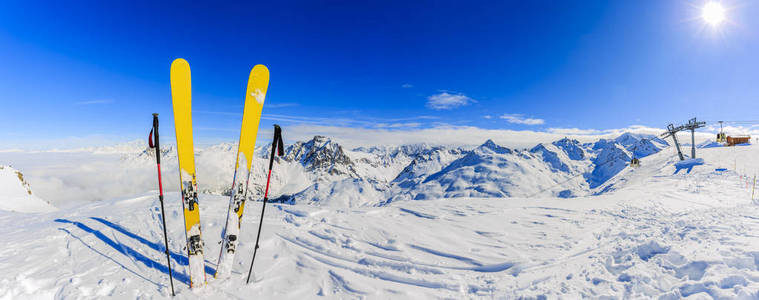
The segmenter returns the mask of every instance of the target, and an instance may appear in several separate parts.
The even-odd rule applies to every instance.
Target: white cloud
[[[299,104],[297,103],[268,103],[264,106],[265,108],[274,109],[279,108],[292,107],[299,106]]]
[[[438,94],[432,95],[427,98],[427,107],[436,110],[448,110],[462,106],[468,105],[477,101],[463,94],[451,94],[445,91]]]
[[[490,119],[493,117],[490,115],[485,115],[484,118],[486,119]]]
[[[545,130],[550,133],[571,136],[590,136],[594,137],[603,136],[607,136],[612,137],[620,135],[623,133],[628,132],[644,134],[659,135],[666,131],[664,128],[657,128],[640,125],[632,125],[628,127],[617,129],[607,129],[603,130],[595,129],[566,128],[549,128]]]
[[[409,122],[405,123],[380,123],[376,124],[375,128],[417,128],[421,126],[422,124],[418,122]]]
[[[411,88],[415,87],[411,84],[407,83],[403,84],[400,86],[403,88]]]
[[[242,112],[233,112],[213,111],[195,110],[191,111],[194,113],[207,114],[215,115],[234,116],[242,116]]]
[[[594,129],[590,129],[568,128],[548,128],[547,131],[551,133],[559,134],[574,135],[591,135],[600,134],[604,133],[600,130]]]
[[[36,136],[28,136],[24,138],[14,138],[13,140],[5,141],[1,147],[4,149],[14,148],[26,151],[45,151],[57,149],[64,150],[91,147],[95,146],[116,144],[133,139],[147,140],[147,135],[132,132],[132,133],[119,135],[113,134],[94,134],[78,136],[62,136],[58,137]],[[0,160],[0,164],[4,163]]]
[[[505,120],[510,123],[526,125],[541,125],[545,123],[543,119],[533,118],[526,118],[522,116],[524,115],[518,114],[504,114],[500,116],[500,118]]]
[[[104,104],[109,104],[115,102],[111,99],[101,99],[97,100],[93,100],[76,102],[73,104],[78,105],[85,105]]]
[[[732,135],[744,135],[759,136],[759,125],[744,126],[736,125],[724,125],[722,129],[725,134],[729,136]],[[720,128],[719,124],[713,124],[705,127],[704,130],[716,133],[720,131]]]
[[[238,132],[241,130],[238,128],[232,128],[212,127],[194,127],[193,130],[200,131],[223,131],[234,132]]]
[[[52,201],[54,205],[59,206],[80,201],[92,201],[132,195],[157,188],[155,165],[154,161],[147,161],[137,164],[124,164],[119,154],[95,155],[89,152],[26,152],[24,153],[0,155],[0,160],[8,160],[8,163],[22,171],[35,194],[45,200]],[[169,160],[162,169],[164,179],[177,178],[176,164]],[[170,184],[165,184],[166,191],[175,190],[178,185]],[[118,170],[118,172],[110,172],[104,170]]]

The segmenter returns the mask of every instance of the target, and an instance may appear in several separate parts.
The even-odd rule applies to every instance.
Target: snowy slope
[[[253,284],[244,283],[254,242],[261,202],[251,203],[242,224],[241,241],[231,280],[210,282],[206,288],[192,291],[188,288],[179,197],[175,192],[167,194],[167,218],[178,299],[217,298],[237,299],[350,298],[414,299],[425,298],[647,298],[737,298],[756,299],[759,295],[759,237],[754,233],[759,226],[759,207],[750,201],[751,191],[743,176],[759,169],[759,146],[709,148],[698,151],[705,163],[688,170],[677,170],[673,152],[661,152],[641,159],[641,168],[624,170],[611,178],[616,187],[598,196],[584,195],[569,199],[552,198],[548,195],[532,198],[473,198],[433,199],[426,201],[396,201],[381,207],[338,208],[301,204],[272,204],[267,210]],[[168,277],[162,243],[159,205],[154,191],[141,196],[86,203],[52,212],[29,214],[0,211],[0,234],[6,242],[0,253],[0,299],[49,298],[162,298],[168,296]],[[218,240],[225,212],[226,197],[203,194],[200,198],[206,253],[218,253]],[[502,159],[501,155],[513,155],[498,147],[476,150],[480,158]],[[214,255],[207,255],[206,270],[211,273],[215,266]]]
[[[0,165],[0,210],[23,212],[46,212],[55,210],[55,208],[47,202],[41,199],[34,194],[29,184],[24,179],[23,174],[19,171],[9,166]]]

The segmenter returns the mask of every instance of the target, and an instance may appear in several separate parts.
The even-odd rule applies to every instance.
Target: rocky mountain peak
[[[561,149],[566,153],[571,160],[581,160],[585,158],[585,153],[580,146],[580,142],[576,140],[567,138],[566,137],[562,139],[551,143],[560,149]]]
[[[307,142],[299,142],[287,148],[285,152],[284,160],[289,161],[298,161],[309,171],[323,171],[332,175],[346,175],[352,177],[359,177],[355,170],[354,164],[350,158],[344,151],[342,146],[328,138],[323,136],[313,136],[315,137]]]
[[[477,148],[479,150],[487,153],[489,152],[493,152],[499,154],[511,154],[512,150],[502,146],[498,145],[493,141],[489,138],[487,141]]]

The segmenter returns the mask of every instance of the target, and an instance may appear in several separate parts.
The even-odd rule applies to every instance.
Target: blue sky
[[[171,60],[180,57],[187,59],[192,67],[195,139],[199,144],[237,139],[248,71],[255,64],[267,64],[272,74],[261,128],[279,123],[285,127],[312,128],[313,134],[325,127],[398,131],[457,126],[489,129],[549,131],[558,128],[607,129],[638,125],[660,127],[696,116],[705,120],[755,120],[759,101],[759,18],[759,5],[748,0],[720,1],[727,9],[727,22],[713,29],[699,18],[704,1],[449,1],[390,2],[270,1],[259,3],[200,4],[99,1],[67,3],[3,1],[0,9],[0,148],[76,147],[143,137],[148,132],[152,111],[161,113],[164,140],[173,135],[169,75]]]

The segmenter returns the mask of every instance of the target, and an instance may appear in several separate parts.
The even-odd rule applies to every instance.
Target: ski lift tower
[[[682,126],[684,129],[688,129],[691,131],[692,137],[692,149],[691,158],[696,158],[695,141],[695,129],[703,127],[705,127],[706,123],[707,122],[699,122],[694,118],[690,120],[689,121],[686,125]]]
[[[666,129],[669,130],[661,135],[662,138],[666,138],[670,136],[672,137],[679,157],[681,161],[685,159],[681,151],[679,143],[676,137],[677,132],[682,130],[683,126],[674,127],[674,125],[673,124],[669,124]]]

